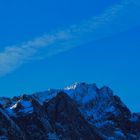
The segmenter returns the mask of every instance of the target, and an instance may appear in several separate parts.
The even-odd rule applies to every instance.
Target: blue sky
[[[37,91],[45,90],[48,88],[61,88],[71,84],[74,82],[84,81],[90,83],[97,83],[98,86],[108,85],[114,90],[115,94],[119,95],[124,102],[134,111],[140,111],[140,106],[139,102],[140,94],[140,87],[139,83],[140,75],[140,39],[139,41],[140,33],[140,2],[137,0],[120,0],[116,2],[116,0],[110,0],[106,1],[102,0],[97,1],[91,0],[58,0],[35,0],[37,1],[29,0],[20,1],[16,0],[13,1],[7,0],[0,2],[0,17],[1,19],[0,26],[0,92],[1,96],[9,96],[18,95],[24,93],[31,93]]]

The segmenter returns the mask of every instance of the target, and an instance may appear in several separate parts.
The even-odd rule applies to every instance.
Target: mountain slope
[[[140,114],[136,113],[132,113],[123,103],[118,96],[114,95],[112,90],[108,87],[103,87],[99,89],[95,84],[77,83],[63,89],[50,89],[44,92],[35,93],[31,95],[23,95],[19,97],[7,98],[1,97],[0,100],[0,139],[7,140],[140,140]]]

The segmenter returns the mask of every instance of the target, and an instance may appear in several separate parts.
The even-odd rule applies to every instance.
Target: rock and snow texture
[[[0,140],[140,140],[140,114],[136,113],[132,113],[123,103],[118,96],[114,95],[113,91],[108,87],[105,86],[99,89],[95,84],[77,83],[63,89],[50,89],[44,92],[40,92],[29,95],[25,95],[18,97],[9,98],[1,97],[0,100]]]

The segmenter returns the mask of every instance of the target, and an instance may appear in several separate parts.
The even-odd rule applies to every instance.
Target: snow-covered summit
[[[113,93],[111,89],[107,87],[104,87],[100,89],[97,87],[95,83],[93,84],[89,84],[82,82],[78,82],[66,87],[63,89],[50,89],[44,92],[35,93],[34,96],[40,100],[40,102],[45,102],[43,101],[49,100],[56,96],[58,92],[63,91],[66,93],[72,98],[77,101],[85,103],[94,98],[97,96],[99,96],[100,93],[102,93],[101,97],[102,96],[103,96],[107,97],[112,95],[113,97]],[[99,91],[101,90],[101,92]]]

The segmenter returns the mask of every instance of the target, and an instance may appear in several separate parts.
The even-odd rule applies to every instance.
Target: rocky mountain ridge
[[[35,93],[31,95],[16,96],[12,98],[0,97],[0,140],[140,140],[140,113],[132,113],[127,107],[121,100],[118,96],[114,95],[113,91],[108,87],[105,86],[99,89],[95,84],[77,83],[63,89],[50,89],[46,91],[42,92]]]

